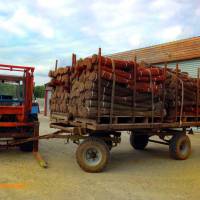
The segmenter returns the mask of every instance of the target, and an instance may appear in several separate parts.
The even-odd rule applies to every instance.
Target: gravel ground
[[[71,144],[65,145],[63,140],[46,140],[40,142],[40,152],[49,165],[49,169],[41,169],[34,159],[31,153],[23,153],[16,149],[12,150],[1,150],[0,155],[1,159],[0,170],[0,183],[20,183],[26,186],[19,189],[4,188],[0,188],[0,199],[5,200],[20,200],[24,199],[31,200],[53,200],[80,199],[84,200],[97,199],[113,199],[117,200],[132,199],[141,200],[146,199],[151,200],[172,200],[183,199],[200,200],[200,135],[197,134],[190,136],[192,144],[192,155],[187,161],[178,161],[170,159],[168,155],[168,147],[163,145],[155,144],[149,144],[147,150],[141,152],[133,150],[129,144],[128,135],[124,134],[122,142],[118,147],[113,149],[111,155],[111,160],[105,172],[97,174],[90,174],[82,171],[76,163],[75,156],[76,144]],[[54,131],[48,128],[48,118],[40,117],[41,127],[40,125],[41,133],[42,134]]]

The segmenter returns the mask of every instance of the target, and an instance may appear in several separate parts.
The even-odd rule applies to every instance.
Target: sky
[[[71,57],[72,53],[76,53],[78,58],[89,56],[97,52],[98,48],[101,47],[103,54],[109,54],[148,46],[176,40],[200,35],[200,0],[33,0],[0,0],[0,63],[9,64],[34,66],[36,68],[35,79],[36,85],[41,85],[49,81],[47,74],[49,70],[54,68],[55,60],[58,59],[58,65],[61,66],[71,65]]]

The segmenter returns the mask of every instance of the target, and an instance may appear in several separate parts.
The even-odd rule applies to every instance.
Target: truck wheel
[[[104,141],[98,138],[90,137],[92,138],[87,139],[81,143],[78,147],[76,152],[76,156],[77,162],[82,169],[87,172],[92,172],[92,173],[96,172],[100,172],[104,170],[108,163],[110,158],[110,154],[108,146],[106,145]]]
[[[29,141],[31,142],[25,142],[27,143],[20,144],[20,150],[24,152],[32,152],[33,150],[33,141]]]
[[[132,132],[130,136],[130,143],[133,148],[137,150],[144,150],[148,143],[148,137],[149,139],[148,135],[138,134]]]
[[[170,156],[175,159],[180,160],[184,160],[188,158],[191,153],[191,144],[190,140],[188,136],[183,134],[177,134],[173,136],[170,142],[169,147]]]

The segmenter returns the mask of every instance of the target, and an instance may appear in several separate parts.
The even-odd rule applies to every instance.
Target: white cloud
[[[97,26],[99,25],[103,27],[113,29],[111,28],[122,26],[134,20],[135,19],[134,16],[139,14],[139,12],[137,10],[139,4],[137,2],[139,1],[135,0],[112,0],[108,1],[93,1],[93,2],[90,7],[91,13],[92,11],[93,16],[96,21]]]
[[[168,27],[162,30],[161,29],[157,35],[159,37],[164,41],[169,41],[177,39],[182,33],[182,27],[179,25],[174,26]]]
[[[34,81],[36,84],[37,85],[43,85],[49,82],[50,80],[51,79],[47,76],[45,77],[43,76],[37,75],[36,77],[35,75]]]
[[[87,35],[92,37],[93,36],[97,35],[96,31],[93,27],[89,26],[84,26],[80,28],[81,32],[82,32]]]
[[[22,9],[17,10],[12,19],[12,23],[15,24],[16,24],[23,29],[24,28],[26,29],[40,34],[47,38],[53,38],[54,36],[54,32],[53,28],[52,28],[47,20],[39,16],[36,16],[29,14],[25,8],[20,8]]]
[[[105,51],[118,51],[126,50],[129,48],[137,47],[140,43],[141,32],[140,26],[141,26],[140,22],[148,15],[143,11],[143,7],[139,0],[111,0],[107,1],[103,0],[101,1],[92,1],[90,8],[93,19],[92,28],[88,29],[84,29],[84,32],[90,36],[91,32],[96,35],[96,37],[100,39],[102,45],[108,50]]]
[[[78,5],[77,1],[73,0],[37,0],[37,5],[43,9],[51,15],[53,15],[59,17],[66,17],[70,16],[75,13],[77,12],[79,6]]]
[[[21,28],[19,27],[15,24],[14,24],[12,20],[8,20],[4,18],[0,18],[0,29],[2,29],[10,33],[12,33],[22,37],[25,36],[26,36],[26,32]]]
[[[182,2],[181,1],[169,0],[155,0],[151,2],[150,9],[155,13],[155,17],[162,19],[160,20],[165,20],[169,19],[173,17],[180,11],[183,6]]]
[[[130,44],[132,47],[132,48],[136,48],[140,46],[142,42],[142,38],[141,35],[137,34],[134,34],[130,36],[129,40]]]
[[[199,7],[195,10],[195,14],[198,16],[200,16],[200,7]],[[200,5],[199,4],[199,6],[200,6]]]
[[[39,16],[33,15],[30,13],[28,11],[25,7],[20,7],[22,8],[17,9],[11,17],[7,18],[1,18],[0,21],[0,28],[1,28],[7,31],[15,34],[19,36],[24,36],[31,32],[29,32],[29,31],[37,33],[42,35],[43,37],[48,38],[53,38],[55,34],[54,31],[54,30],[46,19]]]

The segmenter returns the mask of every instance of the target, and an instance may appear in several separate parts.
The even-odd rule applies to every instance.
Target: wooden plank
[[[137,129],[155,129],[168,128],[172,128],[195,127],[200,126],[200,122],[186,122],[178,123],[180,122],[168,123],[131,123],[105,124],[98,124],[96,123],[92,124],[88,124],[83,122],[76,123],[78,122],[71,121],[70,124],[71,125],[80,127],[91,130],[100,131],[110,130],[121,131],[125,131]]]

